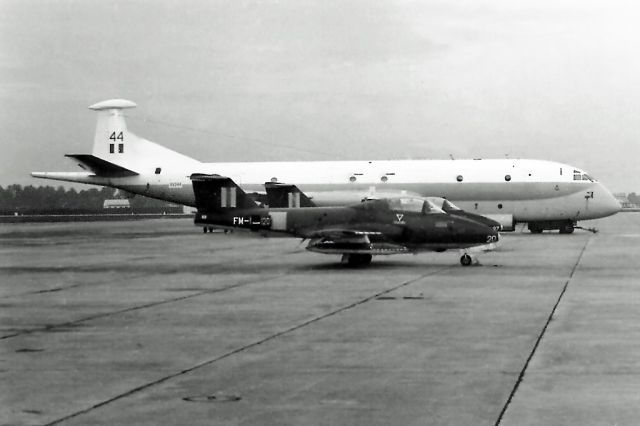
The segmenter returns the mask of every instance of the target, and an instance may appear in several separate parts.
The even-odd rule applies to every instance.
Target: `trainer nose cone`
[[[491,232],[488,233],[487,238],[487,242],[498,242],[500,237],[500,232],[492,228],[490,228]]]
[[[499,239],[499,232],[491,227],[487,225],[479,223],[474,223],[474,234],[478,237],[478,242],[483,243],[496,243]]]

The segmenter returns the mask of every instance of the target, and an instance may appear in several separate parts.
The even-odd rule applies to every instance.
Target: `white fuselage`
[[[570,165],[538,160],[489,159],[485,160],[412,160],[364,161],[199,163],[195,162],[151,161],[138,176],[106,179],[87,174],[85,179],[77,179],[78,173],[68,173],[75,178],[65,179],[57,173],[42,177],[112,186],[131,192],[187,205],[194,206],[194,197],[189,176],[193,173],[217,174],[230,177],[248,192],[264,192],[264,182],[275,181],[296,185],[320,206],[341,205],[358,202],[365,196],[382,196],[386,193],[398,194],[403,192],[423,196],[438,196],[448,198],[467,211],[488,215],[510,215],[515,222],[562,220],[583,220],[604,217],[620,211],[620,204],[603,185],[589,177],[582,171]],[[153,171],[157,168],[162,169],[158,175]]]
[[[620,210],[620,204],[604,186],[573,166],[549,161],[509,159],[465,160],[322,161],[278,162],[203,163],[136,135],[127,129],[123,110],[135,107],[135,103],[122,99],[112,99],[89,106],[98,114],[92,155],[69,155],[87,172],[33,172],[34,177],[110,186],[138,194],[192,206],[195,202],[190,176],[194,173],[215,174],[230,177],[246,191],[264,192],[264,183],[270,181],[296,185],[320,206],[341,205],[358,202],[364,197],[377,197],[405,192],[413,195],[445,197],[469,212],[503,217],[505,223],[540,221],[574,221],[608,216]]]

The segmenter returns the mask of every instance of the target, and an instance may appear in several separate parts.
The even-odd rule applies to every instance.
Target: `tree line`
[[[115,189],[106,187],[85,189],[78,191],[74,188],[66,189],[62,187],[43,186],[35,187],[31,185],[25,186],[15,184],[5,187],[0,186],[0,214],[42,214],[105,213],[104,200],[115,198]],[[164,201],[141,196],[137,196],[129,199],[130,207],[127,211],[128,213],[135,212],[143,213],[160,212],[174,213],[181,212],[182,207],[171,205]]]

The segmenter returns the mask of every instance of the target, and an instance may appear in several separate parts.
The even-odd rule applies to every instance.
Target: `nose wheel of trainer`
[[[462,266],[469,266],[472,264],[473,260],[473,258],[468,254],[466,253],[462,255],[460,259],[460,262]]]

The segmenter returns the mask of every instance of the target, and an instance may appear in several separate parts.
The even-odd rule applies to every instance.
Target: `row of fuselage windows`
[[[580,173],[581,172],[574,171],[573,180],[576,181],[580,181],[584,180],[593,182],[594,180],[589,175]],[[455,180],[458,182],[463,182],[464,178],[462,175],[458,175]],[[507,183],[512,180],[511,175],[507,174],[504,178]],[[380,178],[383,183],[388,181],[387,175]],[[353,183],[358,179],[354,176],[351,176],[349,180]],[[272,178],[271,181],[276,182],[278,178]],[[528,176],[530,177],[533,175],[529,172]]]
[[[465,178],[461,175],[459,175],[455,178],[458,182],[462,182]],[[357,177],[352,175],[349,179],[350,182],[353,183],[357,181]],[[389,180],[387,176],[383,176],[380,178],[381,182],[385,183]],[[505,181],[511,181],[511,176],[509,175],[505,175]],[[272,179],[271,177],[271,182],[277,182],[277,178],[273,177]],[[531,176],[531,174],[528,175]]]
[[[118,143],[118,153],[124,153],[124,144],[120,143],[119,145]],[[109,151],[111,154],[115,153],[115,144],[110,144],[109,147]]]

